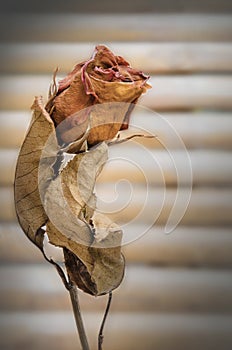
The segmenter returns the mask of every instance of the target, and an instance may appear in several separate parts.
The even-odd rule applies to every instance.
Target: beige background
[[[24,1],[20,10],[18,3],[7,2],[0,23],[1,41],[0,46],[1,72],[0,95],[0,262],[0,348],[4,350],[23,349],[42,349],[71,350],[78,349],[75,327],[68,296],[55,270],[44,261],[40,253],[26,238],[19,227],[15,217],[12,188],[16,158],[30,120],[30,107],[35,95],[42,95],[46,98],[53,71],[59,65],[61,76],[69,71],[75,63],[89,57],[96,43],[106,44],[116,53],[125,57],[132,65],[151,75],[152,88],[140,102],[151,110],[146,114],[146,127],[161,139],[171,145],[169,149],[184,173],[186,167],[184,151],[171,136],[169,128],[163,128],[152,116],[155,111],[168,120],[182,138],[188,150],[192,164],[193,178],[193,192],[187,211],[178,227],[169,235],[164,235],[164,228],[177,189],[177,179],[175,170],[166,151],[157,140],[144,141],[145,146],[161,166],[166,183],[167,197],[158,220],[145,236],[124,248],[127,264],[126,276],[121,286],[116,292],[105,332],[105,350],[193,350],[232,349],[232,234],[231,230],[232,188],[232,114],[232,26],[231,7],[228,1],[176,2],[176,8],[171,1],[161,2],[120,2],[116,5],[100,1],[98,7],[81,3],[79,8],[74,1],[66,4],[58,2],[56,9],[49,4],[46,12],[39,3],[29,10]],[[114,217],[120,223],[133,219],[147,185],[139,173],[125,166],[105,171],[99,185],[103,192],[112,184],[123,178],[130,180],[136,194],[135,199],[127,211]],[[106,298],[95,299],[81,294],[81,304],[92,349],[96,349],[96,336],[104,310]],[[155,207],[164,193],[159,171],[144,159],[143,166],[151,183]],[[130,230],[140,233],[153,213],[150,206],[139,223],[130,225]],[[133,144],[124,144],[116,153],[133,154]],[[188,177],[183,177],[179,185],[182,191],[188,191]]]

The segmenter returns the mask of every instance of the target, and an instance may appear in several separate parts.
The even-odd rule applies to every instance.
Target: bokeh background
[[[216,1],[149,0],[139,1],[63,1],[33,2],[9,0],[1,4],[0,27],[0,165],[0,346],[1,350],[28,349],[74,350],[79,348],[69,298],[55,270],[45,262],[40,253],[26,238],[17,223],[13,204],[13,181],[16,158],[30,120],[30,107],[36,94],[46,97],[54,69],[58,66],[60,75],[67,73],[76,62],[89,58],[95,45],[100,43],[108,45],[115,53],[123,56],[135,67],[150,75],[153,88],[141,100],[141,104],[151,110],[146,113],[146,127],[160,139],[146,140],[144,144],[161,168],[165,179],[166,197],[159,219],[141,239],[124,247],[127,266],[125,279],[114,295],[112,309],[106,326],[104,348],[108,350],[214,350],[230,350],[232,346],[232,160],[231,152],[232,144],[232,3],[226,0]],[[159,140],[170,144],[169,151],[175,156],[184,171],[186,166],[184,152],[170,135],[170,128],[166,128],[152,117],[154,112],[158,113],[173,126],[185,143],[192,163],[193,179],[193,192],[187,211],[177,228],[169,235],[164,235],[164,227],[175,197],[178,179],[170,158]],[[96,349],[96,336],[103,315],[106,297],[94,298],[80,293],[81,304],[92,349]],[[140,174],[124,166],[115,171],[105,172],[99,187],[112,184],[125,177],[132,182],[134,190],[140,194],[146,190],[146,184]],[[163,187],[158,173],[149,161],[143,164],[151,181],[155,208],[163,192]],[[139,194],[129,211],[115,218],[120,223],[132,219],[139,204]],[[133,154],[133,144],[127,143],[117,149],[118,154]],[[135,225],[130,225],[130,231],[143,232],[146,217]],[[179,185],[182,191],[188,191],[188,179],[183,177]],[[152,208],[148,208],[147,219],[152,215]]]

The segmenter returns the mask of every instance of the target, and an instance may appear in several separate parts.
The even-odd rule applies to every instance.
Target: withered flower
[[[67,143],[77,140],[86,130],[89,125],[91,129],[88,136],[88,144],[92,145],[102,141],[112,139],[117,133],[120,130],[128,128],[130,114],[134,105],[138,99],[150,86],[147,82],[149,78],[140,71],[131,68],[128,62],[120,56],[115,56],[106,46],[100,45],[95,48],[93,56],[90,60],[77,64],[74,68],[64,79],[59,82],[58,89],[47,109],[52,110],[51,117],[57,125],[61,124],[57,130],[61,141]],[[93,111],[91,107],[96,104],[110,103],[108,102],[121,102],[120,106],[115,106],[104,105]],[[132,104],[128,109],[128,103]]]
[[[148,88],[147,77],[142,72],[132,69],[122,57],[116,56],[105,46],[97,46],[93,56],[90,60],[76,65],[72,72],[59,82],[58,88],[44,108],[42,98],[36,98],[32,108],[34,112],[31,124],[19,154],[15,177],[15,200],[18,219],[25,233],[44,253],[43,240],[46,232],[51,243],[65,249],[66,266],[74,283],[90,294],[99,295],[107,293],[117,287],[122,279],[124,268],[124,262],[121,252],[122,231],[104,215],[96,212],[96,197],[94,193],[95,181],[107,159],[108,147],[103,141],[111,139],[116,135],[118,131],[128,127],[129,117],[134,104],[142,93]],[[90,148],[88,152],[80,151],[79,144],[80,140],[90,145],[99,144],[94,148]],[[62,163],[65,152],[73,153],[73,159],[66,164]]]
[[[130,114],[139,97],[150,87],[147,83],[148,77],[141,72],[131,68],[128,63],[120,56],[116,56],[105,46],[100,45],[96,47],[93,57],[88,61],[78,64],[74,68],[57,86],[54,82],[55,92],[49,96],[49,100],[44,107],[42,97],[36,97],[32,107],[33,117],[18,157],[15,176],[15,204],[18,220],[23,230],[28,237],[42,252],[47,261],[55,265],[73,299],[76,292],[74,286],[77,286],[85,292],[97,296],[111,293],[122,281],[125,264],[121,250],[122,230],[108,218],[96,210],[96,196],[94,192],[95,182],[108,158],[108,146],[106,141],[115,137],[119,131],[128,128]],[[63,248],[66,269],[68,281],[62,268],[46,255],[44,248],[45,233],[52,245]],[[70,155],[69,162],[64,162],[65,156]],[[78,307],[74,307],[75,315],[79,312]],[[100,333],[99,338],[100,350],[102,338]],[[78,323],[81,317],[76,317]]]

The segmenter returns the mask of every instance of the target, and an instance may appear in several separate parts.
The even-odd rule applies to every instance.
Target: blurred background
[[[217,350],[230,350],[232,346],[232,160],[231,152],[232,142],[232,3],[226,0],[216,1],[153,0],[105,1],[68,1],[33,2],[10,0],[1,5],[0,26],[0,165],[0,348],[4,350],[25,349],[40,349],[72,350],[80,348],[77,337],[68,294],[54,268],[46,263],[37,248],[25,237],[16,220],[13,198],[13,182],[16,159],[31,117],[30,107],[35,95],[43,95],[45,100],[54,70],[58,65],[61,76],[68,72],[75,63],[89,58],[96,44],[107,44],[115,53],[124,57],[135,67],[150,75],[153,88],[141,99],[141,104],[150,109],[137,114],[148,128],[159,139],[140,141],[152,155],[161,168],[165,180],[166,196],[159,218],[144,236],[123,248],[127,263],[126,275],[122,284],[115,292],[112,307],[105,330],[104,349],[111,350]],[[185,199],[190,179],[183,176],[179,182],[174,167],[162,142],[169,145],[168,149],[181,167],[183,173],[187,167],[185,151],[171,134],[170,127],[165,127],[154,115],[156,111],[178,132],[186,147],[192,163],[193,181],[193,191],[187,211],[176,229],[169,235],[164,234],[164,228],[173,205],[178,183]],[[124,165],[115,170],[106,169],[99,183],[99,193],[120,179],[130,180],[136,195],[131,207],[126,212],[114,217],[118,223],[132,222],[140,203],[141,193],[146,192],[146,181],[136,171]],[[96,340],[106,301],[105,297],[95,298],[79,293],[91,349],[96,349]],[[154,195],[154,208],[149,207],[145,216],[136,225],[130,224],[130,230],[139,235],[153,215],[153,210],[162,197],[164,189],[160,174],[152,164],[144,159],[143,166],[150,181]],[[128,143],[116,148],[114,155],[127,154],[129,160],[133,153],[133,143]]]

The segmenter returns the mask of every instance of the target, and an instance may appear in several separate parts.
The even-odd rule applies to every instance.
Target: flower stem
[[[109,295],[107,304],[105,312],[102,323],[100,329],[98,337],[98,350],[102,350],[102,345],[104,337],[103,334],[104,327],[108,313],[109,313],[109,311],[112,299],[112,292],[109,292]]]
[[[78,294],[78,290],[76,286],[72,281],[67,271],[68,280],[63,270],[60,266],[60,265],[53,261],[51,258],[49,261],[45,255],[46,260],[48,261],[56,267],[57,271],[60,276],[65,287],[69,292],[73,310],[73,312],[80,340],[81,346],[82,346],[82,350],[90,350],[88,343],[87,337],[85,331],[80,308]],[[65,248],[64,250],[64,257],[65,255]]]
[[[69,286],[69,292],[72,304],[73,310],[74,315],[78,332],[80,340],[82,347],[83,350],[88,350],[90,349],[88,343],[87,338],[84,327],[83,321],[81,316],[81,312],[79,304],[78,291],[76,286],[70,281]]]

